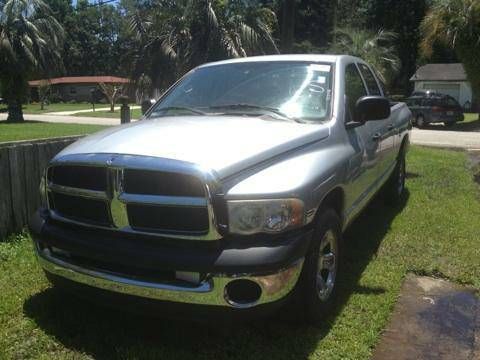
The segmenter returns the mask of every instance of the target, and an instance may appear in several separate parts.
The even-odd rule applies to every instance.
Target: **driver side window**
[[[351,64],[347,65],[345,72],[345,85],[346,107],[346,122],[353,121],[354,117],[353,116],[355,109],[355,105],[358,99],[362,97],[367,95],[367,93],[362,79],[355,64]]]

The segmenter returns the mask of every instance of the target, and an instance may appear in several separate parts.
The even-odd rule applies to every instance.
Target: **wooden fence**
[[[40,202],[39,187],[41,175],[50,160],[65,147],[79,138],[79,136],[73,137],[54,138],[41,140],[0,143],[0,241],[10,234],[16,232],[22,231],[28,223],[30,217],[38,207]]]

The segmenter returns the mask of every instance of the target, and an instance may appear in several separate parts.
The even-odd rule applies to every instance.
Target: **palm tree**
[[[51,14],[48,6],[41,0],[0,0],[0,82],[2,89],[2,93],[8,104],[8,122],[23,122],[22,102],[24,101],[27,89],[27,80],[34,72],[46,74],[55,69],[61,64],[60,51],[64,35],[63,28]]]
[[[338,53],[343,53],[359,57],[369,63],[376,71],[381,81],[385,83],[389,83],[400,68],[401,62],[398,56],[398,52],[393,44],[397,36],[395,33],[383,30],[375,32],[364,30],[349,28],[344,28],[335,30],[336,36],[336,43],[332,44],[331,51]]]
[[[421,43],[421,48],[423,52],[428,58],[432,53],[432,48],[435,42],[441,42],[452,47],[463,64],[476,98],[480,101],[480,0],[436,0],[421,24],[421,28],[423,35],[423,39]]]
[[[255,54],[278,53],[278,49],[272,36],[272,28],[276,23],[276,16],[272,10],[257,5],[247,6],[240,2],[221,2],[209,0],[182,0],[173,2],[169,1],[156,0],[148,10],[139,10],[131,17],[130,26],[132,31],[136,34],[138,46],[134,59],[133,77],[138,78],[143,74],[147,74],[151,79],[153,84],[158,87],[164,87],[192,68],[202,63],[226,58],[239,57]]]

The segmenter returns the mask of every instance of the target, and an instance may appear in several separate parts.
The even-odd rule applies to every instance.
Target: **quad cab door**
[[[381,141],[374,136],[377,130],[377,124],[373,121],[364,124],[346,129],[349,143],[354,153],[349,160],[348,173],[348,186],[346,189],[346,208],[347,216],[355,216],[362,207],[362,205],[373,193],[378,176],[378,170],[380,155],[380,150]],[[346,66],[345,71],[345,124],[354,121],[353,116],[357,100],[368,94],[365,84],[355,63],[351,63]]]
[[[389,118],[380,120],[370,121],[366,124],[369,127],[372,134],[372,139],[377,142],[377,151],[378,165],[376,175],[379,180],[388,175],[395,163],[395,157],[394,144],[396,128],[391,115]],[[363,78],[369,95],[376,96],[384,96],[382,89],[381,91],[380,83],[367,65],[363,63],[357,63],[358,67]]]

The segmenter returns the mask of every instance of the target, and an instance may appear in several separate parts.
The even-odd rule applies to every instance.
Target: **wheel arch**
[[[408,133],[403,136],[401,144],[399,148],[399,151],[397,155],[397,158],[403,154],[405,154],[408,149],[409,144],[410,142],[409,135]]]
[[[330,208],[334,210],[337,214],[343,223],[343,216],[345,204],[345,193],[343,187],[337,186],[332,189],[328,191],[321,201],[317,213],[317,217],[319,213],[320,214],[323,209]]]

